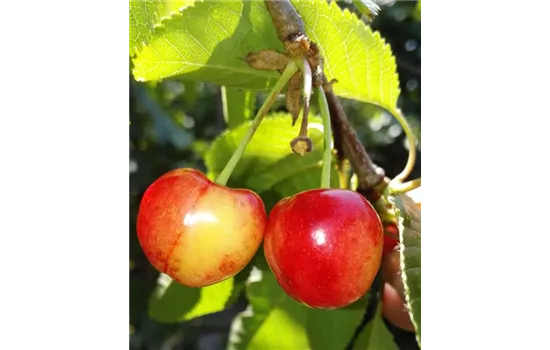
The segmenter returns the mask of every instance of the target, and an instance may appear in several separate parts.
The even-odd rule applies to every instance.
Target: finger
[[[407,331],[414,332],[414,327],[412,323],[404,302],[399,295],[399,294],[389,283],[385,283],[384,285],[382,297],[382,313],[383,317],[396,326]]]
[[[400,294],[403,299],[404,295],[404,287],[400,271],[400,254],[398,250],[394,250],[384,255],[381,265],[381,271],[383,280],[388,283]]]

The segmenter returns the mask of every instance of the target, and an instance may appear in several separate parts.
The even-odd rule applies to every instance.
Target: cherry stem
[[[330,115],[328,102],[325,95],[324,90],[320,85],[316,89],[320,111],[321,113],[323,123],[324,143],[323,160],[321,180],[321,188],[330,188],[330,181],[332,158],[332,135]]]
[[[391,113],[397,120],[399,122],[405,133],[408,141],[409,147],[409,153],[407,163],[403,171],[392,180],[394,182],[401,182],[409,176],[412,171],[415,164],[416,158],[416,139],[408,123],[404,117],[399,109],[390,110]]]
[[[290,142],[293,152],[297,153],[303,156],[306,152],[311,152],[313,145],[312,141],[307,137],[308,122],[308,118],[310,106],[310,101],[312,90],[312,77],[311,68],[308,62],[305,58],[294,60],[303,74],[303,113],[299,135]]]
[[[307,137],[308,118],[309,112],[309,105],[311,96],[312,88],[312,75],[310,66],[306,59],[302,57],[302,64],[299,65],[303,72],[303,113],[301,126],[299,136]]]
[[[303,102],[304,106],[303,111],[303,118],[302,125],[300,131],[300,136],[307,136],[307,123],[309,111],[311,95],[312,91],[312,75],[311,68],[308,62],[305,58],[302,58],[302,62],[301,66],[303,73]]]
[[[390,183],[389,190],[388,190],[390,194],[400,193],[404,193],[409,192],[421,186],[421,178],[417,178],[419,179],[412,180],[405,183]]]
[[[281,75],[275,84],[256,115],[249,128],[247,133],[240,143],[228,162],[215,181],[217,184],[225,186],[234,169],[241,158],[248,144],[251,140],[267,112],[274,102],[281,91],[286,85],[290,79],[298,70],[298,66],[294,61],[290,61]]]

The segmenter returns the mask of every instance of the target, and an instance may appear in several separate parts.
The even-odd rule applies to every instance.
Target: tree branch
[[[328,100],[335,143],[337,145],[336,139],[338,139],[340,149],[336,148],[339,155],[342,151],[349,161],[358,177],[358,187],[365,189],[370,189],[374,188],[382,182],[385,176],[384,170],[373,163],[366,150],[360,141],[357,135],[351,126],[343,108],[333,91],[331,85],[325,86],[325,94]]]
[[[329,107],[333,137],[339,160],[343,161],[344,157],[348,159],[358,177],[358,187],[364,191],[375,189],[378,193],[387,183],[383,169],[374,164],[352,128],[344,110],[327,79],[323,69],[323,59],[315,43],[310,40],[305,33],[305,24],[289,0],[264,0],[280,39],[291,56],[304,55],[310,64],[314,73],[313,86],[323,86]],[[366,198],[373,201],[373,198]]]

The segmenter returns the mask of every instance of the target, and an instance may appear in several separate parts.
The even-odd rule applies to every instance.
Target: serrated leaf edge
[[[184,19],[184,11],[190,8],[200,8],[200,6],[205,6],[209,1],[201,0],[196,0],[192,6],[188,6],[183,8],[178,11],[174,11],[169,15],[161,17],[160,23],[155,24],[153,35],[147,44],[147,45],[142,46],[139,53],[135,53],[131,60],[137,59],[143,48],[149,46],[151,42],[166,33],[166,23],[180,19]],[[139,82],[154,81],[161,81],[165,79],[177,78],[181,73],[174,73],[171,75],[163,78],[155,79],[147,79],[142,76],[135,74],[139,72],[135,69],[135,61],[134,64],[134,68],[132,72],[135,80]],[[273,78],[273,72],[269,71],[257,70],[251,69],[245,71],[241,69],[233,69],[233,71],[245,72],[250,74],[251,70],[253,72],[258,76],[264,77],[267,79]],[[216,67],[221,69],[225,69],[225,67]],[[217,66],[211,65],[209,67],[215,67]]]
[[[405,203],[400,199],[404,197],[406,201],[414,202],[410,197],[405,194],[400,194],[394,198],[396,215],[398,220],[400,248],[400,265],[401,275],[405,291],[406,307],[412,323],[416,330],[415,334],[419,347],[421,347],[421,336],[418,331],[420,325],[417,324],[415,318],[414,320],[412,309],[411,310],[412,301],[410,297],[411,291],[407,282],[407,273],[405,273],[406,268],[405,263],[405,256],[404,235],[404,228],[406,227],[416,232],[420,233],[413,228],[412,228],[406,223],[421,218],[413,213],[407,212]],[[420,246],[408,246],[407,250],[415,248],[420,250]],[[413,270],[418,269],[418,267],[409,270]]]
[[[368,36],[372,36],[376,43],[381,49],[384,55],[384,60],[387,56],[391,62],[391,68],[393,72],[392,77],[392,82],[396,82],[396,94],[395,99],[389,99],[391,100],[395,100],[396,105],[390,105],[369,99],[370,100],[362,100],[364,102],[376,105],[388,110],[390,113],[397,108],[397,102],[401,93],[401,90],[399,84],[399,76],[397,72],[397,67],[396,60],[390,45],[381,35],[379,31],[372,30],[372,28],[359,19],[358,16],[347,8],[342,9],[335,1],[328,2],[323,1],[321,2],[326,3],[321,6],[327,6],[332,11],[334,11],[340,14],[343,20],[354,21],[357,28],[361,31],[361,30]],[[325,52],[326,48],[320,46],[319,48],[322,55],[326,57]],[[298,2],[304,2],[304,0],[295,0]],[[331,77],[334,74],[330,73]],[[325,71],[327,68],[325,64]],[[367,51],[372,49],[371,47]]]
[[[139,43],[136,43],[133,48],[130,48],[130,57],[135,57],[140,53],[144,46],[146,46],[149,44],[148,40],[143,40]],[[153,21],[153,25],[151,29],[150,27],[151,33],[151,37],[153,37],[155,33],[156,22],[160,19],[162,20],[162,16],[160,16],[160,12],[157,8],[157,10],[152,19]],[[159,5],[163,6],[161,1],[157,0],[159,3]],[[150,1],[156,1],[154,0],[149,0]],[[130,7],[130,12],[132,12],[131,9]],[[148,0],[143,0],[143,1],[147,1]]]

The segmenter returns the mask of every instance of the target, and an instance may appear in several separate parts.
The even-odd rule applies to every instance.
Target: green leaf
[[[398,348],[393,340],[393,337],[386,326],[383,320],[381,312],[382,308],[380,302],[376,317],[366,326],[370,329],[364,331],[370,332],[370,336],[368,340],[368,346],[365,348],[368,350],[398,350]]]
[[[248,279],[252,269],[254,263],[250,262],[244,269],[234,276],[233,281],[233,287],[231,293],[226,302],[226,308],[232,305],[237,302],[242,293],[245,289],[245,284]]]
[[[163,21],[163,27],[157,28],[149,44],[135,57],[133,73],[136,79],[141,81],[162,79],[176,76],[189,80],[204,81],[226,86],[250,89],[267,89],[274,83],[277,73],[250,68],[243,59],[248,53],[265,49],[274,49],[282,52],[282,44],[277,38],[270,16],[262,1],[215,1],[195,2],[194,6]],[[388,109],[394,109],[400,92],[395,60],[390,49],[378,32],[374,32],[355,15],[339,8],[336,2],[293,0],[293,4],[305,22],[307,36],[318,44],[325,59],[325,72],[329,79],[337,79],[338,83],[334,85],[334,92],[340,96],[375,104]]]
[[[287,296],[280,287],[269,269],[260,270],[256,269],[251,283],[247,285],[247,295],[250,303],[249,307],[234,319],[231,329],[228,348],[236,350],[241,349],[251,350],[256,349],[262,350],[275,349],[309,349],[307,336],[304,326],[307,315],[307,309]]]
[[[243,156],[235,168],[228,182],[228,186],[250,188],[258,193],[273,191],[279,200],[283,194],[292,195],[297,191],[319,187],[321,179],[321,165],[323,144],[321,118],[314,116],[310,116],[308,135],[313,143],[313,151],[303,156],[293,153],[290,147],[290,141],[299,134],[299,125],[291,126],[291,115],[284,113],[277,113],[265,117],[245,151]],[[247,121],[233,130],[227,130],[215,140],[205,158],[209,178],[215,179],[224,167],[249,128],[251,122]],[[334,169],[331,179],[334,187],[338,187],[338,175]]]
[[[378,105],[387,109],[394,109],[400,92],[398,76],[396,72],[396,64],[390,48],[380,36],[379,32],[374,32],[355,15],[347,10],[341,10],[335,2],[318,1],[316,6],[312,6],[312,1],[294,0],[292,2],[306,24],[306,33],[311,40],[319,44],[321,53],[325,59],[325,73],[328,79],[337,79],[339,83],[333,84],[334,92],[340,96]]]
[[[368,301],[368,297],[364,297],[357,302],[345,308],[334,310],[308,309],[308,312],[306,329],[309,337],[310,345],[311,349],[320,350],[344,349],[351,339],[357,326],[361,323]],[[368,340],[368,333],[366,337],[359,337],[354,344],[354,349],[365,348]]]
[[[129,3],[130,14],[129,19],[129,32],[130,42],[129,51],[131,57],[142,48],[143,45],[147,44],[153,35],[155,23],[160,20],[160,13],[161,5],[160,1],[152,0],[130,0]]]
[[[421,343],[421,212],[416,203],[409,197],[405,195],[400,195],[395,197],[395,203],[397,208],[400,236],[401,254],[400,258],[401,262],[401,269],[405,290],[405,294],[407,306],[411,319],[416,331],[416,335],[419,347]]]
[[[255,70],[249,67],[244,58],[249,52],[269,48],[282,50],[282,44],[278,40],[270,18],[263,2],[257,1],[195,1],[194,6],[184,10],[163,21],[161,26],[156,29],[153,37],[134,60],[134,68],[133,73],[136,80],[141,81],[155,80],[177,76],[182,76],[189,80],[204,81],[231,87],[244,87],[254,89],[265,89],[275,82],[277,76],[276,72]]]
[[[245,90],[234,88],[230,88],[222,86],[221,93],[222,91],[222,96],[224,120],[229,128],[233,129],[239,125],[244,121],[253,117],[255,109],[256,93],[250,90]]]
[[[309,308],[295,301],[286,294],[279,285],[269,267],[261,270],[256,269],[247,287],[247,293],[250,303],[249,307],[234,319],[231,329],[228,348],[232,350],[247,349],[257,349],[261,350],[276,349],[310,349],[314,350],[329,349],[344,349],[350,340],[357,325],[362,319],[368,298],[364,297],[359,301],[348,307],[336,310],[322,310]],[[364,346],[367,343],[363,340],[361,344]]]
[[[192,288],[184,286],[174,281],[166,275],[162,274],[158,278],[157,286],[151,297],[149,304],[149,314],[152,319],[162,323],[176,323],[188,320],[208,314],[218,312],[224,309],[232,293],[233,285],[233,278],[221,282],[213,285],[202,288]]]
[[[419,0],[416,5],[413,13],[413,17],[418,21],[422,20],[421,19],[421,1]]]
[[[181,10],[193,5],[195,1],[193,0],[179,0],[175,1],[170,0],[166,1],[162,1],[163,8],[162,6],[161,13],[162,17],[168,17],[175,13],[180,12]]]

